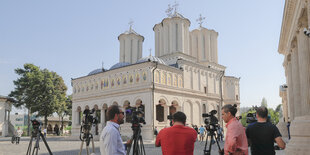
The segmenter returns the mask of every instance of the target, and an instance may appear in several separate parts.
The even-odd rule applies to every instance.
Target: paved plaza
[[[47,140],[48,144],[52,151],[53,155],[77,155],[79,152],[81,141],[72,141],[66,140],[66,137],[48,137]],[[21,155],[26,154],[30,138],[28,137],[22,137],[21,141],[19,145],[13,144],[10,141],[10,137],[6,137],[4,138],[0,138],[0,155]],[[149,142],[145,142],[145,146],[146,154],[149,155],[161,155],[161,148],[155,147],[155,145],[154,144]],[[205,143],[206,142],[198,142],[198,140],[195,144],[195,148],[194,155],[203,155],[203,151]],[[48,155],[48,152],[42,140],[39,145],[40,145],[39,155]],[[95,149],[96,155],[100,155],[99,150],[99,142],[95,140]],[[215,144],[212,146],[212,150],[211,154],[217,155],[218,154],[217,150],[218,150],[217,146]],[[283,155],[285,151],[277,151],[277,155]],[[84,146],[84,151],[83,149],[82,155],[86,155],[85,148],[85,143]],[[221,148],[222,148],[224,144],[220,143]]]

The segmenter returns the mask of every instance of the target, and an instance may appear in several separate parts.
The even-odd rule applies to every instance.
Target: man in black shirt
[[[274,144],[274,142],[276,142],[280,148],[284,149],[285,147],[285,142],[282,140],[281,135],[277,127],[271,123],[267,122],[268,110],[266,107],[262,106],[262,107],[257,108],[256,112],[257,122],[253,123],[247,126],[246,133],[250,145],[251,147],[251,154],[254,155],[275,155]]]

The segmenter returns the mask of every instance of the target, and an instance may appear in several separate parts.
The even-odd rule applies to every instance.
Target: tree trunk
[[[28,125],[27,132],[27,136],[30,136],[30,125],[31,127],[30,122],[30,114],[31,110],[32,109],[28,108]]]
[[[64,127],[63,129],[64,121],[63,120],[64,116],[62,116],[61,119],[61,132],[63,135]]]
[[[44,121],[44,128],[47,129],[47,121],[48,123],[47,116],[47,111],[45,112]]]

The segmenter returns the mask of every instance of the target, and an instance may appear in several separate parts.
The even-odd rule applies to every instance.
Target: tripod
[[[82,142],[80,148],[80,150],[79,155],[81,155],[83,148],[84,141],[86,144],[86,149],[87,155],[89,155],[89,145],[91,140],[92,142],[92,152],[95,153],[94,143],[93,136],[90,132],[89,134],[89,130],[85,130],[85,133],[84,133],[82,138],[80,134],[80,139]],[[82,131],[82,127],[81,125],[81,129]]]
[[[132,150],[133,154],[131,155],[145,155],[145,149],[143,143],[141,132],[141,125],[139,124],[134,124],[132,125],[133,133],[134,133],[133,135],[133,152]],[[129,155],[131,150],[132,145],[131,147],[130,145],[130,147],[128,147],[127,151],[127,155]]]
[[[32,142],[34,138],[36,140],[33,150],[32,155],[38,155],[38,150],[40,149],[39,145],[40,137],[41,137],[50,155],[52,155],[52,153],[47,143],[45,138],[41,132],[42,131],[38,128],[35,128],[33,132],[32,130],[32,134],[29,144],[26,155],[31,155]]]
[[[216,130],[211,129],[210,131],[209,129],[209,133],[211,134],[207,134],[206,141],[204,149],[204,155],[211,155],[211,150],[213,137],[215,139],[219,150],[221,150],[217,137],[215,133]],[[207,145],[209,136],[210,138],[211,136],[209,147],[208,151],[207,149]]]

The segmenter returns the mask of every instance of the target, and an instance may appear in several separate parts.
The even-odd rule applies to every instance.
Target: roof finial
[[[168,17],[171,17],[172,15],[173,8],[172,8],[170,4],[168,4],[168,9],[165,11]]]
[[[199,23],[200,27],[202,27],[203,19],[204,21],[205,17],[202,17],[201,13],[199,17],[196,21]]]
[[[177,12],[177,8],[179,5],[176,0],[175,3],[172,7],[174,7],[174,14],[178,13]]]
[[[150,48],[149,50],[150,54],[150,58],[152,56],[151,53],[152,49]]]
[[[129,32],[133,31],[132,30],[132,26],[134,22],[131,18],[128,24],[130,25]]]

